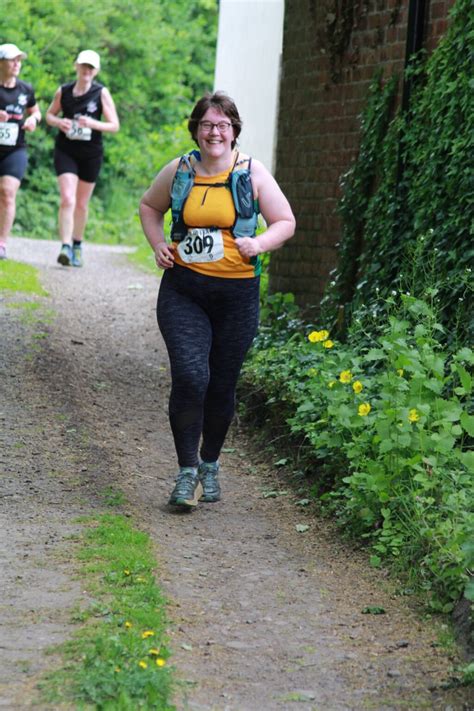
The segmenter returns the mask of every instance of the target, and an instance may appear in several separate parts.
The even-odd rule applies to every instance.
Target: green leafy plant
[[[374,566],[386,561],[425,591],[432,608],[449,611],[470,580],[467,542],[474,522],[474,454],[471,449],[474,425],[471,411],[473,351],[465,346],[450,354],[438,342],[443,333],[433,303],[400,293],[383,303],[388,319],[379,328],[377,337],[361,339],[358,327],[351,330],[345,344],[332,340],[327,329],[295,334],[286,341],[254,351],[244,370],[244,389],[254,416],[260,410],[267,426],[283,418],[287,425],[286,444],[298,442],[298,463],[320,484],[314,492],[329,510],[333,511],[344,530],[372,544]]]

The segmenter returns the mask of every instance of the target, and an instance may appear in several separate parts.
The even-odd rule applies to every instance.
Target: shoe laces
[[[213,479],[218,476],[219,466],[218,462],[210,462],[212,463],[205,462],[201,462],[199,466],[199,474],[201,479]]]

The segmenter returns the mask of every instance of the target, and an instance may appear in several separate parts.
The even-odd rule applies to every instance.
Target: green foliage
[[[78,557],[82,564],[83,584],[94,598],[90,607],[77,613],[75,621],[83,623],[75,637],[62,647],[66,661],[63,669],[51,673],[41,684],[44,700],[55,703],[71,700],[78,709],[85,704],[94,708],[127,711],[134,709],[172,711],[175,707],[171,702],[172,681],[167,662],[168,654],[165,635],[165,601],[155,583],[153,572],[155,562],[147,535],[133,528],[124,517],[109,514],[90,520],[91,527],[83,536]]]
[[[332,340],[327,330],[310,331],[306,339],[301,331],[282,344],[279,335],[284,331],[283,324],[273,319],[274,344],[266,332],[266,348],[254,351],[244,370],[244,384],[250,406],[258,405],[271,425],[273,412],[288,424],[289,438],[300,442],[298,466],[317,474],[320,501],[333,511],[344,530],[371,543],[374,566],[385,560],[404,573],[427,592],[432,608],[450,610],[468,582],[472,555],[467,545],[474,528],[474,461],[472,447],[474,419],[468,408],[472,398],[472,372],[474,353],[465,347],[448,356],[439,343],[444,331],[432,303],[405,295],[385,301],[384,310],[390,315],[370,343],[361,338],[358,324],[350,331],[345,345]]]
[[[23,65],[21,78],[32,83],[44,115],[59,84],[75,79],[74,61],[80,49],[93,48],[101,54],[102,67],[98,80],[109,88],[116,104],[121,124],[119,133],[105,137],[105,161],[92,203],[92,213],[87,237],[131,242],[139,240],[140,230],[136,215],[139,198],[160,168],[167,162],[190,147],[190,138],[184,123],[195,101],[204,91],[212,88],[217,27],[217,3],[213,0],[199,0],[189,3],[185,0],[143,0],[139,3],[131,3],[126,0],[104,0],[99,4],[92,0],[3,0],[2,14],[9,18],[8,33],[4,32],[0,41],[16,43],[29,54]],[[38,131],[28,137],[30,165],[19,199],[15,232],[51,237],[56,229],[58,193],[52,162],[54,131],[42,123]]]
[[[47,293],[42,286],[38,277],[38,270],[29,265],[9,260],[4,260],[0,262],[0,291],[7,291],[20,292],[42,296],[47,296]]]
[[[457,0],[452,10],[449,30],[427,61],[420,61],[408,70],[414,84],[409,113],[396,115],[383,138],[383,130],[387,124],[392,86],[383,87],[377,77],[373,85],[362,121],[362,135],[359,156],[344,179],[340,210],[344,224],[340,252],[340,264],[324,303],[326,310],[334,322],[340,306],[344,305],[347,321],[355,311],[360,315],[379,306],[376,291],[387,296],[399,278],[409,268],[414,243],[423,235],[422,249],[418,246],[418,270],[414,275],[412,293],[422,294],[427,282],[425,263],[431,263],[435,255],[440,302],[443,307],[441,318],[443,323],[451,326],[446,332],[447,341],[465,341],[473,331],[468,297],[472,297],[472,223],[473,205],[472,180],[474,145],[474,105],[472,89],[472,39],[474,32],[474,19],[470,0]]]

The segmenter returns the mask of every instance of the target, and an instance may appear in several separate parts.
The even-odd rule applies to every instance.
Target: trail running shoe
[[[83,267],[82,248],[81,244],[74,244],[72,250],[72,266],[77,267]]]
[[[4,245],[0,245],[0,260],[6,260],[7,258],[6,249]]]
[[[209,463],[205,462],[199,463],[198,472],[203,489],[202,502],[216,502],[220,500],[221,496],[221,491],[218,479],[219,465],[219,461]]]
[[[60,253],[57,259],[58,263],[64,266],[70,266],[71,264],[73,255],[71,246],[67,244],[63,244],[61,248]]]
[[[202,495],[203,490],[197,470],[191,467],[180,469],[175,485],[169,500],[170,505],[188,508],[196,507]]]

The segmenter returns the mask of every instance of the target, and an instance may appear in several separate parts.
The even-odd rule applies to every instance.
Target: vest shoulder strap
[[[208,187],[228,187],[231,191],[233,201],[236,214],[235,224],[230,228],[234,237],[254,236],[258,220],[258,201],[254,200],[251,176],[251,169],[252,157],[244,156],[239,160],[240,153],[237,153],[236,158],[225,183],[212,184]],[[171,188],[171,206],[172,214],[171,237],[173,241],[181,241],[187,235],[187,228],[183,220],[184,205],[194,184],[196,173],[194,167],[196,161],[200,160],[200,153],[196,149],[180,158]],[[238,169],[247,162],[247,167]]]

